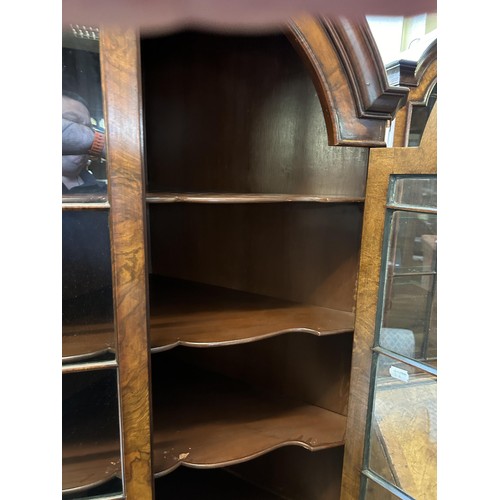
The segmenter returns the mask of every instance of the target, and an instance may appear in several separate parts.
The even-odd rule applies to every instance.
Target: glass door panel
[[[436,296],[437,278],[437,209],[436,176],[394,176],[390,179],[386,213],[384,248],[382,256],[381,283],[373,351],[375,368],[371,381],[369,412],[365,442],[362,498],[369,499],[401,498],[406,499],[435,499],[437,494],[437,450],[436,446],[437,428],[436,420],[437,354]]]

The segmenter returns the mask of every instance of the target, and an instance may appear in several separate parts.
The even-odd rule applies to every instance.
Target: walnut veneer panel
[[[103,84],[105,117],[107,128],[107,154],[113,270],[113,284],[116,321],[117,357],[119,365],[119,389],[123,461],[127,498],[145,500],[152,499],[151,444],[149,358],[147,319],[144,214],[144,191],[142,161],[142,122],[139,47],[138,37],[134,31],[129,29],[110,30],[100,29],[101,72]]]

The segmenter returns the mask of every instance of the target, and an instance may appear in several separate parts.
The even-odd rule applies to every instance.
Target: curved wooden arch
[[[304,17],[290,21],[288,36],[312,72],[314,82],[324,113],[330,145],[341,145],[374,147],[385,146],[385,134],[387,121],[393,119],[397,111],[405,104],[409,89],[389,85],[383,63],[367,22],[363,19],[355,22],[345,19],[332,20],[323,18]]]
[[[401,60],[394,63],[387,67],[387,71],[389,80],[393,85],[398,85],[410,88],[407,104],[398,111],[395,118],[394,127],[394,147],[408,147],[410,127],[414,106],[426,106],[432,90],[437,82],[437,40],[434,40],[424,52],[418,61]]]

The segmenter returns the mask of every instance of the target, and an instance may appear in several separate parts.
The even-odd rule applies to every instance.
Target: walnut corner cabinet
[[[368,399],[374,332],[366,333],[380,294],[378,288],[383,240],[382,225],[391,175],[436,174],[423,159],[435,141],[430,131],[420,147],[388,148],[385,140],[390,123],[407,104],[409,88],[391,85],[367,23],[305,17],[292,20],[281,32],[256,35],[187,30],[146,37],[132,30],[72,25],[63,31],[63,105],[63,124],[77,108],[86,126],[107,139],[99,154],[71,155],[73,164],[85,165],[74,184],[65,179],[63,147],[63,322],[62,326],[63,428],[62,499],[329,500],[404,498],[400,482],[385,497],[363,483],[362,449],[369,420]],[[422,255],[399,255],[427,263],[432,259],[435,239],[412,235]],[[401,285],[395,276],[391,289],[411,289],[419,279],[430,287],[431,271],[413,276],[410,264]],[[402,355],[389,353],[389,372],[403,378]],[[399,216],[400,226],[426,222]],[[423,287],[420,291],[426,306],[433,308]],[[376,181],[382,170],[388,183]],[[406,151],[414,155],[405,164]]]

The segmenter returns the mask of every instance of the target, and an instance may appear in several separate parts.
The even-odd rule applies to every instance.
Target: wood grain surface
[[[292,400],[256,390],[247,385],[214,373],[198,370],[192,366],[173,363],[171,359],[168,367],[154,374],[154,467],[157,475],[169,472],[181,464],[202,468],[227,466],[249,460],[284,445],[299,445],[311,450],[333,447],[343,444],[346,417],[297,400]]]
[[[386,122],[399,107],[404,104],[406,97],[406,90],[389,87],[383,66],[374,49],[373,41],[368,28],[363,22],[353,23],[345,20],[331,21],[305,17],[290,22],[291,40],[299,47],[298,51],[310,68],[325,117],[330,145],[368,146],[372,147],[385,146],[385,134]]]
[[[153,352],[181,345],[203,347],[220,346],[248,342],[290,332],[305,332],[316,335],[325,335],[353,331],[354,317],[353,313],[276,299],[214,286],[153,276],[150,288],[150,311],[151,347]]]
[[[142,40],[142,60],[144,76],[145,122],[148,181],[148,192],[187,192],[346,196],[358,198],[364,195],[368,148],[329,146],[326,126],[319,99],[307,68],[284,35],[248,36],[235,36],[187,31],[164,37]]]
[[[129,500],[146,500],[152,498],[151,442],[149,360],[147,318],[145,253],[142,148],[141,98],[138,36],[131,30],[110,30],[102,29],[100,33],[101,47],[101,70],[104,93],[104,106],[107,129],[107,158],[109,177],[110,218],[115,302],[117,359],[119,364],[119,394],[122,424],[122,453],[126,495]]]

